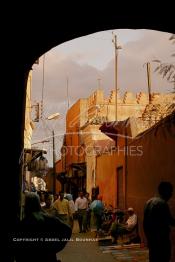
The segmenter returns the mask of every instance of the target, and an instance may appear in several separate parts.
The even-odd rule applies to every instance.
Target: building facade
[[[24,191],[26,189],[30,191],[32,187],[33,183],[36,187],[36,190],[40,191],[41,190],[46,190],[46,184],[43,178],[42,178],[46,172],[45,168],[47,168],[47,161],[45,157],[44,159],[44,154],[48,153],[44,150],[37,149],[32,147],[31,143],[33,130],[34,130],[34,122],[38,122],[39,120],[39,103],[33,105],[31,100],[32,96],[31,97],[32,87],[32,69],[29,73],[28,77],[26,90],[25,113],[24,137],[24,149],[22,163],[22,169],[23,177],[22,175],[23,182],[22,180],[23,185],[28,185],[27,188],[23,187]],[[32,113],[34,109],[35,113],[34,111],[35,118],[33,120],[33,115]]]
[[[130,122],[129,127],[125,120],[122,126],[122,129],[118,122],[112,132],[105,123],[100,129],[107,134],[115,133],[116,135],[113,139],[116,137],[116,150],[103,154],[97,156],[97,167],[96,176],[100,194],[103,195],[103,200],[108,206],[111,205],[116,208],[126,209],[131,206],[133,207],[138,215],[139,220],[139,232],[143,243],[147,243],[143,231],[143,212],[146,201],[157,194],[157,187],[161,181],[170,181],[175,189],[175,120],[175,109],[171,113],[151,127],[142,132],[137,135],[137,128],[130,128],[132,135],[128,128],[132,126]],[[173,196],[169,203],[172,215],[175,217],[175,196]],[[172,229],[171,239],[173,244],[173,256],[175,259],[175,230]],[[123,139],[119,136],[117,134],[124,134],[123,130],[127,131]]]
[[[109,97],[104,97],[104,91],[98,88],[89,98],[84,99],[80,99],[68,110],[66,120],[66,130],[65,139],[63,147],[65,156],[64,159],[65,164],[63,172],[65,172],[65,177],[69,178],[69,185],[71,180],[77,185],[77,189],[84,189],[91,194],[92,188],[97,186],[97,169],[100,170],[98,166],[99,152],[102,155],[104,148],[109,149],[109,147],[113,148],[115,145],[113,138],[101,132],[100,128],[103,123],[115,121],[115,111],[116,107],[115,98],[115,91],[112,90]],[[117,107],[118,116],[117,121],[125,121],[128,117],[137,119],[137,130],[133,131],[135,135],[143,131],[161,119],[163,113],[159,114],[160,108],[165,108],[165,105],[170,106],[174,97],[174,94],[152,94],[151,105],[148,105],[149,100],[148,95],[142,92],[135,94],[127,92],[121,97],[118,96]],[[150,120],[150,116],[154,113],[156,108],[157,115]],[[113,156],[116,162],[116,157],[114,153]],[[113,204],[116,203],[117,200],[113,200]],[[105,153],[104,157],[108,158]],[[121,143],[122,139],[118,139]],[[100,179],[103,181],[104,178]]]
[[[29,149],[31,148],[31,146],[32,132],[34,128],[34,124],[32,120],[31,114],[32,110],[31,96],[32,84],[32,71],[30,71],[28,77],[26,92],[26,100],[25,113],[25,117],[24,134],[24,148]]]

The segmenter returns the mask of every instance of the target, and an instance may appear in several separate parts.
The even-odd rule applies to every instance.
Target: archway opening
[[[54,174],[58,179],[55,183],[50,182],[49,187],[51,191],[64,189],[78,196],[78,189],[91,193],[92,189],[98,185],[107,205],[111,205],[115,208],[117,193],[116,170],[118,166],[124,166],[123,184],[122,192],[126,208],[130,203],[138,206],[138,212],[141,217],[141,203],[138,202],[140,191],[133,200],[128,194],[136,188],[130,183],[132,190],[128,191],[128,174],[132,176],[133,171],[128,170],[128,160],[122,151],[127,139],[132,139],[141,133],[151,129],[161,120],[173,112],[174,108],[174,89],[173,74],[171,70],[162,77],[160,73],[164,73],[160,65],[164,63],[173,64],[173,48],[171,40],[171,34],[149,30],[122,30],[109,31],[103,31],[64,43],[53,49],[40,58],[39,64],[33,65],[33,76],[36,87],[33,104],[36,110],[35,120],[40,121],[36,124],[38,131],[34,130],[33,144],[44,145],[49,156],[50,166],[55,168]],[[59,111],[61,117],[58,122],[50,125],[51,130],[49,131],[47,119],[49,115]],[[118,127],[112,126],[112,138],[108,128],[100,131],[101,127],[110,122],[119,122]],[[133,126],[133,117],[136,130],[126,134],[127,126]],[[159,180],[163,178],[162,173],[152,182],[151,191]],[[110,171],[111,175],[111,181],[106,174]],[[172,180],[170,167],[168,176]],[[147,170],[142,175],[145,180]],[[149,156],[149,150],[143,154]],[[55,144],[56,157],[53,153]],[[36,146],[40,151],[44,148]],[[112,193],[109,197],[109,187]],[[67,156],[61,148],[66,150]],[[142,197],[146,200],[147,194]],[[117,156],[120,152],[124,155]],[[133,169],[131,160],[130,168]],[[121,148],[117,147],[121,142]],[[141,158],[141,152],[137,152]],[[43,101],[43,90],[44,92],[44,104]],[[148,178],[147,183],[151,182]]]

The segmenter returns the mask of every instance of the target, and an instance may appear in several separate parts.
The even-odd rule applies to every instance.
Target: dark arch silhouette
[[[19,159],[23,145],[23,140],[25,97],[25,90],[28,73],[36,59],[52,48],[66,41],[89,34],[105,30],[126,28],[133,29],[150,29],[173,33],[173,15],[169,15],[165,25],[162,22],[162,17],[159,12],[158,18],[153,14],[144,15],[141,13],[140,15],[133,13],[129,16],[117,11],[116,9],[107,14],[101,12],[92,14],[92,10],[86,13],[78,11],[66,14],[66,10],[59,9],[55,10],[51,7],[45,6],[44,10],[35,10],[31,3],[31,7],[27,6],[9,13],[6,19],[10,19],[10,24],[5,28],[5,32],[1,38],[5,46],[0,51],[6,56],[2,63],[3,67],[1,79],[3,83],[3,96],[2,98],[5,102],[4,111],[9,106],[10,114],[4,113],[3,129],[3,133],[0,139],[5,140],[6,145],[3,151],[4,159],[3,165],[6,165],[6,172],[4,175],[5,180],[3,183],[7,188],[11,196],[10,210],[7,216],[8,232],[10,233],[14,226],[19,213],[20,185],[20,179],[19,174],[20,172]],[[60,12],[64,12],[65,16],[60,16]],[[51,18],[46,14],[52,12]],[[70,21],[66,25],[66,20]]]

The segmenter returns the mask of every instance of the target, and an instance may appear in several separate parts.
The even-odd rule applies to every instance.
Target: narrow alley
[[[48,229],[49,234],[70,231],[57,239],[54,251],[54,261],[59,241],[66,244],[65,248],[56,255],[59,262],[80,261],[86,262],[95,261],[110,262],[114,261],[123,262],[148,262],[148,246],[150,251],[150,261],[161,262],[164,254],[175,262],[175,229],[169,230],[175,223],[175,196],[173,192],[175,185],[175,69],[174,61],[169,56],[174,56],[171,44],[175,43],[175,35],[163,32],[152,32],[152,30],[137,30],[137,38],[133,30],[114,30],[101,32],[64,42],[49,53],[42,54],[25,75],[25,92],[23,96],[25,100],[25,118],[22,124],[23,130],[19,151],[19,176],[15,183],[19,187],[14,195],[18,195],[16,207],[16,216],[22,221],[28,219],[27,206],[27,200],[30,195],[37,199],[38,212],[43,211],[52,216],[57,217],[74,229],[68,242],[71,232],[70,228],[64,229],[64,225],[54,226],[53,230]],[[42,261],[51,262],[49,247],[46,243],[46,250],[42,247],[44,255]],[[110,44],[105,45],[99,38],[107,39]],[[35,208],[29,208],[31,213],[35,220]],[[47,215],[41,214],[47,222]],[[29,218],[29,226],[33,225]],[[44,226],[41,231],[46,231]],[[143,53],[141,57],[139,50]],[[168,218],[171,213],[172,218]]]

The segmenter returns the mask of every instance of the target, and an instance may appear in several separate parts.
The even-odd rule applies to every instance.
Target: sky
[[[169,39],[171,34],[163,32],[142,29],[138,30],[122,29],[99,32],[72,40],[64,43],[52,49],[43,56],[39,58],[39,65],[34,64],[32,74],[32,103],[40,102],[42,98],[42,91],[43,89],[44,105],[43,103],[44,115],[43,120],[35,124],[35,128],[33,132],[32,144],[49,138],[50,143],[39,143],[34,146],[48,150],[47,157],[51,166],[52,164],[52,136],[51,131],[54,130],[56,135],[55,140],[56,154],[56,158],[59,159],[63,136],[65,132],[65,118],[68,107],[67,90],[67,82],[70,106],[80,98],[87,98],[100,86],[104,91],[105,96],[109,96],[111,90],[114,90],[114,45],[112,41],[113,37],[112,32],[117,35],[118,44],[123,48],[119,50],[118,59],[118,80],[119,94],[122,96],[125,91],[130,91],[136,93],[142,91],[147,92],[147,83],[146,66],[143,65],[147,62],[151,62],[151,68],[152,92],[172,92],[173,84],[169,83],[154,71],[158,64],[151,61],[157,59],[163,62],[174,62],[171,55],[174,51],[174,47]],[[46,120],[47,117],[56,112],[60,112],[60,118],[56,120]],[[44,71],[43,68],[43,60],[44,62]]]

